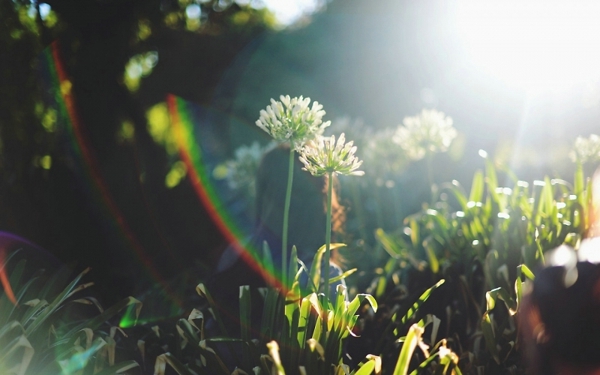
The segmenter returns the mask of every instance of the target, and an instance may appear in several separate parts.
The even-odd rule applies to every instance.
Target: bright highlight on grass
[[[586,83],[600,78],[600,2],[591,0],[579,1],[546,1],[542,0],[522,1],[482,1],[460,0],[457,9],[457,23],[460,36],[467,48],[468,53],[476,65],[511,85],[526,89],[557,90],[576,84]]]

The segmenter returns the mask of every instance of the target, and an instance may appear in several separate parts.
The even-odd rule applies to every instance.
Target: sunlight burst
[[[600,2],[590,1],[544,1],[540,0],[524,1],[482,1],[460,0],[457,12],[457,20],[459,32],[471,58],[479,67],[511,85],[529,89],[559,89],[576,84],[586,83],[600,78]]]

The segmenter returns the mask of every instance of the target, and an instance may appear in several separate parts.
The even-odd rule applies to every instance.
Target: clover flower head
[[[330,173],[344,175],[353,175],[360,176],[365,175],[363,171],[358,170],[362,163],[355,155],[357,147],[353,145],[353,140],[345,144],[345,136],[343,132],[336,141],[335,136],[327,137],[320,137],[316,140],[309,141],[301,150],[299,159],[304,165],[303,169],[315,176],[322,176]]]
[[[420,160],[427,154],[442,152],[446,152],[454,139],[457,135],[457,131],[453,126],[453,120],[442,112],[431,110],[423,109],[419,115],[412,117],[405,117],[403,121],[403,125],[399,126],[393,137],[393,141],[399,145],[406,153],[411,160]]]
[[[270,143],[264,147],[261,147],[258,142],[254,142],[249,146],[242,146],[235,150],[233,159],[228,160],[225,164],[227,171],[225,178],[230,189],[234,190],[243,189],[248,189],[249,194],[253,196],[256,172],[261,159],[265,153],[274,147],[274,143]]]
[[[311,98],[296,97],[292,98],[288,95],[284,96],[282,95],[279,102],[271,98],[271,105],[260,111],[260,116],[256,123],[257,126],[270,135],[278,142],[289,142],[298,152],[303,147],[305,143],[323,134],[323,130],[330,125],[329,121],[323,122],[322,118],[327,113],[323,110],[323,106],[315,100],[310,107]]]
[[[574,144],[574,148],[569,155],[574,162],[579,161],[582,163],[590,162],[594,162],[600,160],[600,136],[595,134],[591,134],[588,138],[582,137],[577,137]]]

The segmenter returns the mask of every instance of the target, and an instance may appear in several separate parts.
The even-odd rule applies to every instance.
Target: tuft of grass
[[[352,333],[358,319],[358,309],[367,304],[377,311],[377,302],[370,294],[357,294],[351,301],[347,301],[345,285],[338,285],[335,296],[329,300],[319,293],[323,283],[322,273],[330,270],[320,270],[321,260],[325,250],[325,245],[316,252],[311,269],[301,266],[294,248],[292,249],[289,270],[291,275],[295,275],[287,294],[283,295],[280,290],[269,288],[262,289],[262,299],[252,300],[249,286],[241,286],[239,295],[240,307],[239,317],[241,325],[240,337],[227,337],[227,330],[223,321],[217,313],[218,309],[213,297],[203,284],[199,284],[195,290],[208,301],[208,309],[204,312],[194,310],[187,319],[182,319],[176,324],[179,335],[178,347],[187,347],[186,351],[177,356],[170,351],[158,357],[155,366],[158,374],[164,374],[167,364],[180,374],[231,374],[232,361],[238,369],[238,373],[273,374],[369,374],[376,370],[381,372],[381,362],[378,356],[369,356],[352,371],[343,361],[343,343]],[[222,335],[210,337],[205,327],[204,316],[208,316]],[[262,316],[260,320],[252,320],[251,309],[252,304],[262,304]],[[309,284],[308,288],[301,288],[302,273],[307,273]],[[340,247],[344,244],[332,244],[332,248]],[[349,272],[338,277],[342,280]]]
[[[137,362],[130,360],[117,360],[117,335],[126,335],[123,331],[109,323],[112,318],[128,306],[137,306],[137,314],[141,305],[132,296],[104,310],[93,297],[81,297],[81,292],[94,284],[90,282],[82,284],[82,280],[89,271],[89,267],[63,286],[70,273],[66,268],[46,279],[42,271],[35,273],[29,280],[23,277],[27,261],[21,260],[12,269],[8,278],[9,285],[14,292],[14,300],[4,291],[0,296],[0,373],[25,375],[30,374],[108,374],[123,373],[138,366]],[[71,313],[83,305],[95,305],[100,313],[91,317],[78,317]]]
[[[434,314],[441,322],[440,328],[446,335],[446,342],[461,358],[461,368],[484,368],[490,371],[516,371],[523,368],[517,349],[519,345],[517,321],[515,317],[519,310],[525,284],[534,278],[532,270],[543,264],[545,252],[566,243],[576,248],[589,229],[590,182],[585,180],[580,165],[576,171],[573,185],[563,180],[546,178],[530,184],[519,180],[508,170],[501,170],[510,182],[508,187],[499,185],[498,170],[489,159],[485,159],[485,169],[475,173],[469,193],[456,181],[441,186],[438,199],[404,220],[404,226],[393,232],[377,229],[376,239],[389,256],[370,288],[380,300],[387,316],[366,316],[365,331],[374,330],[373,337],[379,336],[379,343],[374,354],[381,355],[384,361],[398,357],[398,342],[401,334],[411,333],[404,343],[394,373],[407,373],[408,368],[424,370],[423,366],[441,366],[442,358],[433,359],[430,355],[410,348],[421,339],[414,324],[407,328],[409,320],[397,319],[401,312],[412,309],[415,294],[442,279],[446,280],[443,290],[418,307],[418,313],[413,318],[421,319],[428,314]],[[402,299],[397,298],[398,290],[404,290]],[[456,366],[449,364],[453,371],[460,371]]]

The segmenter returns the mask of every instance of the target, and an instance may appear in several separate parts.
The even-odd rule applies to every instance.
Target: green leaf
[[[439,353],[437,352],[431,355],[420,364],[418,368],[412,371],[410,375],[417,375],[424,369],[435,359],[439,356]]]
[[[278,342],[272,341],[267,344],[267,348],[269,349],[269,353],[271,357],[273,360],[275,367],[277,371],[277,375],[285,375],[285,371],[281,362],[280,356],[279,353],[279,347],[277,343]]]
[[[481,202],[483,198],[484,186],[484,177],[482,171],[477,171],[474,175],[469,198],[469,201],[474,202]]]
[[[71,293],[76,286],[79,282],[82,277],[89,272],[90,268],[87,268],[71,281],[68,285],[49,305],[32,323],[31,325],[26,328],[26,334],[28,337],[40,327],[54,312],[66,299]]]
[[[417,345],[422,338],[422,334],[424,333],[424,329],[417,324],[413,324],[410,328],[402,346],[393,374],[396,375],[406,375],[408,371],[410,363],[410,360]]]
[[[520,275],[524,275],[527,278],[533,281],[535,279],[535,275],[533,273],[526,265],[522,264],[517,267],[517,276],[520,277]]]
[[[435,252],[434,240],[432,236],[428,236],[427,239],[424,240],[423,245],[427,255],[429,261],[429,265],[432,272],[435,276],[439,271],[439,262]]]
[[[4,343],[4,347],[0,353],[0,364],[6,364],[11,363],[18,358],[14,358],[23,348],[23,351],[20,359],[18,359],[20,363],[19,367],[20,371],[19,374],[24,374],[30,363],[33,357],[35,351],[31,344],[25,335],[21,335],[7,343]]]
[[[484,337],[486,344],[488,350],[492,355],[497,364],[500,364],[499,354],[496,342],[496,337],[495,337],[493,325],[488,312],[485,312],[482,319],[481,325]]]
[[[353,300],[348,304],[347,310],[346,310],[348,315],[354,315],[364,300],[367,300],[375,312],[377,311],[378,307],[378,305],[374,297],[368,294],[357,294]]]
[[[410,236],[412,244],[415,249],[419,244],[419,235],[420,235],[418,222],[415,220],[410,220],[410,230],[411,228]]]
[[[403,324],[409,321],[414,315],[418,310],[423,303],[429,298],[434,291],[442,285],[446,280],[442,279],[424,292],[422,294],[416,302],[412,305],[404,316],[401,320]]]
[[[453,194],[457,200],[462,210],[466,210],[467,206],[468,200],[466,193],[458,181],[454,180],[451,184],[447,187]]]
[[[513,315],[517,312],[517,305],[516,301],[512,298],[506,289],[499,287],[487,292],[486,294],[487,308],[487,313],[494,309],[496,303],[496,299],[499,298],[504,301],[508,309],[510,314]]]
[[[397,242],[393,239],[380,228],[378,228],[375,233],[376,239],[381,243],[383,247],[388,253],[392,257],[396,259],[403,257],[405,252],[402,248],[398,246]],[[402,242],[400,239],[398,242]],[[417,234],[418,236],[418,231]]]
[[[160,355],[156,358],[154,375],[165,375],[165,365],[168,364],[180,375],[199,375],[190,370],[181,362],[170,353],[165,353]]]
[[[346,278],[347,277],[353,274],[357,271],[357,268],[353,268],[344,272],[340,275],[334,277],[330,279],[330,283],[334,283]]]
[[[326,245],[322,245],[317,251],[314,256],[312,265],[310,270],[309,279],[312,283],[313,288],[316,288],[311,292],[317,292],[320,286],[320,282],[322,273],[321,270],[322,258],[326,250]],[[332,250],[346,246],[346,244],[340,243],[331,243],[330,246],[330,250]]]
[[[368,375],[372,373],[374,371],[376,363],[374,359],[372,359],[361,365],[357,371],[352,374],[357,375]]]

